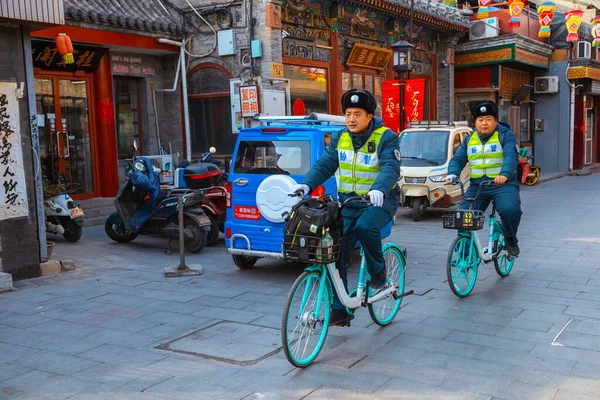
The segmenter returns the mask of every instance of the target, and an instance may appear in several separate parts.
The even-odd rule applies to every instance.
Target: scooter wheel
[[[67,241],[72,242],[77,242],[82,236],[83,231],[83,227],[78,225],[76,222],[71,219],[68,219],[61,223],[65,231],[63,236]]]
[[[129,242],[133,240],[137,237],[137,233],[124,231],[123,223],[119,215],[116,211],[108,217],[105,223],[105,232],[113,241],[121,243],[125,243]]]
[[[218,243],[219,235],[219,226],[217,221],[213,216],[209,215],[208,216],[211,222],[211,227],[209,232],[208,233],[207,242],[207,246],[214,246]]]
[[[185,247],[186,251],[193,253],[197,253],[203,250],[207,243],[207,232],[197,224],[190,220],[186,218],[184,229],[188,229],[192,232],[193,239],[186,238],[185,243]]]

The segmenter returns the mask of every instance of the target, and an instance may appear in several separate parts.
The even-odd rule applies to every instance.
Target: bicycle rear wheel
[[[539,181],[541,172],[540,168],[536,165],[531,165],[529,169],[529,172],[525,180],[525,184],[529,186],[533,186],[534,185]]]
[[[331,305],[331,289],[329,284],[325,283],[324,287],[320,288],[321,284],[321,273],[314,271],[306,271],[297,278],[290,291],[283,313],[281,329],[284,352],[289,362],[296,367],[306,367],[314,361],[322,348],[328,331]]]
[[[462,298],[468,296],[473,289],[476,282],[479,262],[479,256],[475,247],[471,245],[472,240],[471,236],[467,236],[459,235],[452,244],[448,255],[447,266],[447,278],[450,288],[455,295]]]
[[[383,254],[386,269],[388,286],[395,285],[398,287],[397,294],[403,294],[405,286],[405,270],[406,262],[400,250],[394,246],[384,245]],[[373,303],[368,303],[368,310],[373,321],[380,326],[385,326],[391,323],[395,317],[401,305],[402,299],[394,299],[391,294],[386,297]],[[370,289],[369,298],[373,295],[372,289]]]
[[[505,253],[493,260],[496,272],[499,276],[504,277],[508,276],[512,269],[514,265],[515,259],[514,257],[510,257]],[[502,228],[497,225],[495,227],[497,239],[494,240],[493,245],[493,252],[495,253],[500,250],[504,249],[505,245],[505,239]]]

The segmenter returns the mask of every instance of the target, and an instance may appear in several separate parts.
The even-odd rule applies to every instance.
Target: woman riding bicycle
[[[509,126],[498,121],[498,108],[495,102],[489,101],[483,101],[474,105],[471,111],[475,120],[476,130],[464,140],[449,164],[448,173],[446,183],[456,183],[457,179],[465,165],[469,162],[471,183],[464,197],[474,197],[478,191],[481,182],[493,180],[495,185],[481,187],[481,190],[473,208],[485,212],[492,198],[500,214],[506,242],[506,250],[510,256],[515,257],[519,255],[519,248],[516,234],[520,221],[522,213],[520,205],[519,184],[516,175],[516,169],[518,161],[517,142],[515,137]],[[458,209],[465,209],[469,207],[468,202],[463,199]]]
[[[351,250],[358,240],[362,245],[369,273],[371,277],[371,288],[378,289],[386,283],[386,270],[384,262],[380,232],[392,219],[400,203],[400,193],[397,183],[399,179],[401,160],[398,135],[383,125],[381,118],[374,116],[378,104],[370,92],[351,89],[342,96],[342,107],[345,117],[347,128],[334,135],[327,150],[306,175],[302,183],[295,188],[294,192],[301,192],[306,195],[334,175],[339,167],[340,175],[338,191],[341,203],[351,196],[368,195],[371,203],[374,207],[357,202],[346,207],[342,210],[345,240],[338,267],[342,279],[347,290],[347,269],[350,263]],[[335,291],[330,325],[344,324],[353,318],[339,300]]]

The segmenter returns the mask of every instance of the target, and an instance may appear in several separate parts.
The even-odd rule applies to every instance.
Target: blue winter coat
[[[518,162],[518,158],[517,141],[514,134],[511,130],[509,125],[498,121],[497,129],[499,136],[499,140],[503,149],[503,164],[499,175],[507,177],[509,181],[517,182],[516,169]],[[465,138],[449,164],[448,170],[448,174],[459,176],[461,172],[468,163],[467,147],[472,134],[479,134],[480,141],[484,144],[491,138],[492,134],[484,136],[475,131]],[[483,177],[471,179],[471,183],[478,186],[482,181],[493,180],[493,179],[485,175]]]
[[[379,159],[380,171],[371,189],[381,191],[385,197],[383,208],[394,216],[400,202],[400,191],[397,183],[399,179],[401,162],[396,156],[395,150],[399,150],[399,138],[394,132],[388,129],[384,133],[377,149]],[[337,147],[342,130],[332,136],[329,147],[306,175],[302,183],[308,185],[312,191],[334,175],[339,166]],[[352,141],[355,153],[367,142],[374,130],[384,126],[381,118],[375,116],[366,131],[357,135],[351,134]],[[369,205],[356,203],[345,208],[343,214],[346,218],[352,218],[361,214],[362,210]],[[356,196],[356,193],[339,193],[339,198],[341,202],[352,196]]]

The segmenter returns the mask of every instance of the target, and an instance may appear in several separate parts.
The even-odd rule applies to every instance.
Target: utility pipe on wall
[[[181,72],[182,84],[182,90],[184,113],[184,127],[186,142],[186,155],[187,161],[191,162],[191,140],[189,116],[187,85],[187,77],[185,63],[185,51],[184,47],[187,41],[179,42],[159,37],[158,42],[164,44],[169,44],[180,48],[180,52],[177,73]],[[174,85],[175,86],[177,82],[177,74]]]

